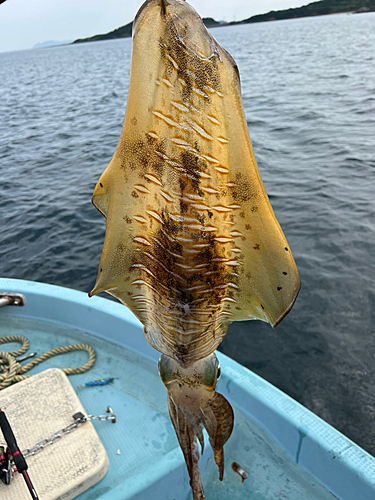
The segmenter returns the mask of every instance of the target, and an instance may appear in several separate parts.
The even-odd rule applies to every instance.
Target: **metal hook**
[[[106,413],[110,413],[110,417],[109,415],[108,420],[112,420],[111,421],[113,424],[117,422],[117,419],[113,411],[113,410],[109,405],[106,410]]]
[[[8,305],[17,306],[24,306],[26,302],[25,298],[22,294],[14,293],[0,293],[0,307],[3,307]]]
[[[26,354],[24,355],[16,358],[17,363],[18,362],[21,362],[31,358],[37,355],[37,352],[32,352],[34,353]]]

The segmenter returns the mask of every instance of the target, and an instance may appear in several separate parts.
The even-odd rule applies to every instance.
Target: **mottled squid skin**
[[[206,427],[222,479],[223,469],[223,446],[233,428],[233,411],[223,396],[215,392],[218,366],[213,352],[223,339],[231,322],[238,320],[260,319],[276,326],[291,309],[299,290],[300,282],[292,254],[273,212],[261,180],[252,149],[242,105],[238,69],[233,59],[212,37],[193,8],[183,0],[147,0],[140,9],[134,22],[131,72],[127,107],[122,133],[114,156],[95,188],[92,202],[107,219],[106,234],[96,284],[90,296],[105,290],[128,306],[143,324],[146,340],[162,354],[159,368],[161,377],[167,388],[170,415],[186,460],[195,499],[204,498],[199,476],[197,438],[203,443],[201,426]]]
[[[223,480],[224,468],[224,457],[223,446],[230,436],[233,429],[233,423],[234,419],[232,407],[224,397],[214,390],[219,376],[220,366],[214,353],[186,367],[169,357],[162,355],[159,362],[159,374],[168,391],[168,402],[169,414],[177,435],[179,443],[184,455],[190,479],[194,500],[205,498],[198,468],[199,452],[197,442],[198,438],[203,454],[204,444],[202,426],[206,429],[213,452],[215,461],[219,469],[219,479]]]

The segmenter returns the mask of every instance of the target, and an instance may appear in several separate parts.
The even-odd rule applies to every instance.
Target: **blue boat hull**
[[[176,500],[189,498],[190,490],[185,464],[168,417],[165,390],[157,374],[158,353],[147,344],[138,321],[123,305],[99,297],[89,298],[81,292],[45,284],[7,279],[0,279],[0,291],[23,293],[27,299],[24,307],[5,307],[0,310],[0,336],[24,334],[30,340],[31,350],[42,352],[71,343],[85,342],[93,346],[99,356],[91,372],[70,377],[73,387],[90,380],[115,376],[115,381],[109,386],[77,389],[77,393],[87,413],[100,414],[109,404],[118,416],[118,425],[96,424],[96,429],[107,451],[110,463],[108,475],[95,486],[79,496],[79,500],[108,500],[145,499]],[[225,479],[221,484],[208,446],[201,460],[202,476],[207,499],[247,499],[262,500],[278,498],[318,500],[338,498],[342,500],[370,500],[375,498],[375,459],[307,409],[258,376],[221,353],[217,353],[222,369],[218,390],[231,402],[235,412],[235,426],[233,434],[225,447]],[[81,353],[52,359],[30,372],[35,373],[50,367],[79,366],[86,357]],[[239,476],[232,471],[230,464],[237,461],[250,475],[243,485]]]

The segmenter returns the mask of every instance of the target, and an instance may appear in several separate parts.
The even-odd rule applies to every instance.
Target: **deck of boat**
[[[115,425],[108,422],[93,422],[106,450],[110,461],[107,476],[95,486],[79,496],[79,500],[149,499],[162,500],[177,500],[191,498],[186,469],[168,414],[165,389],[158,376],[157,365],[158,354],[147,345],[139,323],[123,306],[101,298],[88,299],[83,293],[57,287],[13,280],[0,280],[0,289],[4,291],[20,291],[26,295],[26,306],[22,308],[7,307],[0,310],[0,337],[8,335],[23,335],[30,340],[30,350],[40,354],[57,347],[78,343],[87,343],[95,349],[98,358],[94,366],[88,373],[68,377],[73,387],[91,380],[114,377],[114,382],[106,386],[80,388],[75,390],[88,414],[102,415],[109,404],[119,420]],[[263,380],[228,358],[218,353],[223,372],[217,388],[231,401],[235,414],[234,432],[225,447],[225,467],[224,482],[219,482],[217,469],[208,445],[201,460],[202,477],[207,500],[241,499],[254,500],[271,500],[285,498],[292,500],[370,499],[375,497],[375,460],[313,414]],[[61,368],[79,366],[87,360],[87,353],[75,352],[54,357],[33,369],[31,374],[53,367]],[[240,477],[232,471],[231,464],[235,460],[250,475],[242,485]],[[2,350],[12,350],[17,345],[9,344]]]

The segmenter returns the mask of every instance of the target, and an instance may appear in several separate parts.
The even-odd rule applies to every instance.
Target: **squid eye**
[[[221,375],[221,368],[220,363],[218,363],[217,372],[217,379],[218,381]]]
[[[173,363],[171,359],[164,355],[163,354],[160,358],[158,366],[159,374],[160,377],[163,383],[166,384],[176,379],[176,375],[172,367],[173,367]]]

